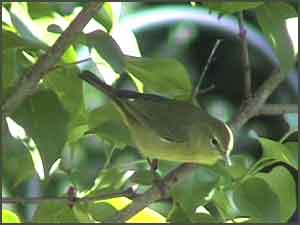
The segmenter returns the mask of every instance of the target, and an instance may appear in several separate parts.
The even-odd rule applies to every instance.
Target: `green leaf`
[[[254,176],[260,178],[261,178],[268,183],[274,193],[279,197],[280,205],[280,222],[288,222],[291,217],[295,211],[296,209],[296,185],[294,179],[290,173],[287,169],[281,166],[277,167],[275,167],[271,172],[267,173],[259,173]]]
[[[122,51],[117,43],[109,34],[105,32],[100,30],[96,30],[96,31],[86,34],[88,45],[91,49],[93,47],[104,60],[113,68],[115,72],[120,74],[120,73],[124,72],[125,60]]]
[[[233,200],[236,206],[240,210],[241,216],[250,217],[252,222],[260,223],[271,222],[280,222],[280,204],[279,199],[276,194],[272,191],[271,187],[262,179],[254,177],[256,178],[250,178],[236,187],[233,194]]]
[[[80,223],[95,223],[95,219],[94,221],[90,216],[88,212],[88,203],[82,202],[80,202],[75,205],[74,206],[73,210],[74,214]]]
[[[55,92],[59,99],[63,104],[65,109],[70,113],[71,119],[78,116],[78,113],[84,110],[83,93],[82,81],[75,75],[80,71],[74,66],[69,67],[57,69],[49,73],[44,80],[43,84],[48,88],[49,88]]]
[[[93,187],[86,191],[86,196],[95,196],[99,194],[107,193],[111,193],[111,192],[120,190],[126,180],[122,178],[124,177],[124,171],[114,168],[110,168],[112,169],[102,169],[99,174],[95,180]]]
[[[192,91],[192,85],[188,74],[185,68],[182,64],[177,61],[173,59],[163,58],[148,58],[142,57],[138,58],[134,57],[126,57],[126,68],[129,73],[139,80],[144,84],[145,88],[157,93],[173,98],[184,100],[190,99]]]
[[[226,169],[233,178],[237,179],[243,177],[254,163],[254,159],[251,156],[243,154],[238,154],[240,155],[233,155],[231,156],[232,166],[228,167],[226,167]]]
[[[32,138],[37,146],[37,147],[42,158],[43,164],[46,174],[48,174],[49,170],[52,165],[60,156],[61,151],[65,143],[67,136],[67,127],[69,120],[68,113],[64,109],[57,97],[52,91],[40,91],[30,98],[23,103],[16,111],[13,115],[14,120],[24,128],[28,136]]]
[[[203,1],[202,1],[209,9],[218,11],[225,14],[227,13],[229,14],[244,10],[247,10],[255,8],[265,3],[261,1],[254,2],[248,1],[238,2],[234,1],[230,1],[222,2],[214,0],[205,0]]]
[[[126,126],[123,121],[121,116],[114,106],[110,102],[94,110],[89,113],[88,123],[89,127],[89,133],[94,133],[101,138],[109,142],[115,146],[115,147],[122,148],[128,145],[132,145],[132,141],[128,130]]]
[[[109,32],[110,32],[112,28],[113,24],[113,11],[112,6],[110,2],[104,2],[104,3],[100,11],[95,15],[95,19],[102,25],[104,26],[108,33]]]
[[[71,208],[65,203],[51,201],[47,202],[44,202],[40,204],[36,210],[34,215],[33,218],[33,222],[36,223],[75,223],[79,222]]]
[[[262,146],[263,150],[263,157],[265,158],[269,158],[276,159],[280,161],[284,162],[293,167],[297,170],[298,169],[298,165],[297,152],[298,151],[296,147],[290,147],[293,145],[289,145],[290,149],[285,145],[278,142],[276,142],[272,140],[264,138],[260,138],[259,140]]]
[[[2,27],[3,40],[3,50],[6,50],[11,48],[30,47],[35,47],[35,46],[25,40],[24,40],[15,33],[6,29],[5,30],[5,25],[3,29]]]
[[[283,74],[287,75],[292,68],[295,62],[292,43],[286,28],[285,19],[287,17],[279,12],[284,11],[291,10],[290,6],[284,3],[266,3],[259,7],[255,10],[258,22],[267,38],[279,60],[279,64]]]
[[[105,221],[106,219],[111,218],[116,215],[118,211],[110,204],[105,202],[98,202],[90,204],[89,203],[88,211],[93,218],[97,221]]]
[[[206,203],[211,199],[216,186],[218,182],[219,178],[214,172],[205,167],[200,168],[195,170],[181,181],[181,182],[175,185],[171,190],[171,194],[175,201],[179,202],[180,206],[185,210],[186,214],[190,216],[194,214],[197,207]]]
[[[4,61],[2,69],[3,73],[2,72],[3,76],[3,85],[5,89],[13,85],[16,79],[17,67],[16,69],[17,63],[17,58],[16,53],[17,55],[17,50],[15,49],[10,49],[2,52],[3,61]]]
[[[3,209],[2,212],[2,223],[21,223],[21,221],[17,214],[16,214],[13,212],[9,210],[5,209]]]
[[[3,175],[7,184],[11,184],[11,190],[16,187],[24,181],[31,178],[36,174],[31,157],[24,145],[20,140],[14,138],[7,132],[2,132],[2,143],[3,171]],[[14,165],[23,165],[17,167]]]
[[[225,219],[231,219],[240,216],[241,214],[240,210],[237,207],[233,200],[233,188],[229,188],[231,189],[217,189],[216,192],[215,192],[212,200],[215,205],[219,210],[222,215]]]
[[[42,35],[38,28],[34,23],[28,14],[27,9],[27,3],[25,2],[20,3],[18,2],[12,2],[11,5],[10,14],[12,22],[18,32],[22,38],[36,46],[45,49],[48,47],[46,43],[43,42],[40,38]]]
[[[55,11],[51,8],[52,4],[48,4],[47,2],[28,2],[28,12],[31,17],[32,18],[34,19],[42,17],[51,17],[54,12]]]
[[[173,206],[167,218],[167,221],[171,223],[190,223],[192,222],[189,218],[185,212],[180,206],[178,203],[174,202],[173,205]]]
[[[287,150],[291,153],[289,155],[293,156],[291,158],[291,163],[295,166],[293,167],[298,168],[299,163],[298,165],[299,157],[298,159],[299,151],[299,147],[298,142],[285,142],[284,145],[289,149]]]
[[[130,179],[130,181],[137,184],[148,185],[152,185],[154,181],[155,178],[153,172],[149,170],[137,170],[134,174]]]

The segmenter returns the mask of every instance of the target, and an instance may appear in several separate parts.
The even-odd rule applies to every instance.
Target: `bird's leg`
[[[158,167],[158,159],[154,159],[150,160],[151,159],[147,158],[148,164],[150,165],[150,169],[152,173],[153,177],[153,181],[154,185],[156,185],[160,191],[161,192],[161,196],[164,197],[166,193],[165,192],[165,186],[162,178],[157,171]]]

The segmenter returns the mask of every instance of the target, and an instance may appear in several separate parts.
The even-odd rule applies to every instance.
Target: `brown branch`
[[[242,48],[242,52],[241,56],[242,64],[244,69],[244,73],[245,97],[246,99],[250,99],[252,97],[251,80],[251,71],[249,55],[248,48],[247,40],[246,36],[247,32],[244,26],[244,22],[243,11],[239,12],[239,17],[238,21],[239,27],[239,34],[241,42]]]
[[[134,215],[146,207],[150,204],[160,199],[168,197],[169,196],[165,196],[162,194],[165,193],[169,193],[171,189],[171,187],[181,180],[188,174],[190,174],[197,166],[198,168],[198,164],[186,163],[183,164],[172,171],[163,179],[164,189],[163,193],[162,193],[158,186],[153,185],[155,186],[153,186],[148,190],[139,196],[134,199],[132,203],[123,209],[113,218],[105,222],[125,223],[123,222],[125,222]]]
[[[38,204],[45,201],[62,201],[69,202],[70,200],[69,196],[63,196],[53,197],[42,196],[38,197],[3,197],[2,200],[2,204],[22,203],[31,204]],[[118,197],[120,197],[124,196],[130,198],[134,198],[139,195],[137,195],[131,188],[126,189],[126,190],[119,192],[104,194],[96,196],[91,197],[75,198],[74,202],[90,202],[95,201],[108,199]]]
[[[298,113],[298,105],[296,104],[266,104],[262,106],[262,107],[257,114],[258,115],[278,115],[288,113]]]
[[[62,55],[71,44],[79,35],[82,30],[90,20],[99,10],[103,3],[99,1],[91,1],[86,5],[78,15],[71,23],[68,28],[64,31],[56,41],[51,48],[49,48],[45,54],[41,57],[38,60],[32,67],[28,74],[24,74],[21,79],[17,82],[15,90],[12,95],[9,96],[2,105],[1,109],[3,115],[7,115],[13,112],[28,96],[32,95],[36,91],[38,84],[39,80],[45,75],[48,70],[56,64]]]
[[[267,99],[279,85],[286,77],[280,72],[278,68],[276,68],[271,75],[258,89],[254,95],[250,100],[246,100],[242,105],[239,111],[229,123],[232,128],[234,132],[236,132],[251,118],[258,114]]]

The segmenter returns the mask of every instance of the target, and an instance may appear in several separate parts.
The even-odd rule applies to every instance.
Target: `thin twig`
[[[6,101],[2,104],[1,111],[4,116],[8,115],[14,111],[26,98],[34,93],[37,89],[39,80],[43,77],[50,68],[57,63],[60,58],[67,49],[78,36],[83,29],[93,16],[96,14],[103,4],[103,2],[99,1],[91,1],[86,5],[78,15],[71,23],[67,29],[63,32],[53,45],[53,46],[49,48],[45,54],[41,57],[38,60],[32,67],[28,74],[24,74],[21,78],[17,83],[15,89],[9,97],[4,100]]]
[[[260,110],[257,114],[258,115],[277,115],[289,113],[298,113],[298,105],[296,104],[264,104]]]
[[[90,58],[88,58],[74,62],[68,63],[66,63],[62,65],[58,65],[54,66],[47,71],[47,73],[54,70],[64,67],[73,65],[78,64],[84,63],[85,62],[90,61],[93,59],[89,57]]]
[[[291,135],[294,133],[298,132],[298,128],[294,128],[296,129],[293,129],[289,131],[281,138],[279,142],[282,143]]]
[[[202,83],[206,73],[209,66],[213,60],[213,57],[216,51],[216,50],[222,41],[223,40],[218,39],[214,45],[214,46],[210,54],[206,64],[203,70],[195,87],[193,92],[193,96],[192,97],[193,101],[196,101],[196,97],[200,91],[200,87]]]
[[[244,26],[244,22],[243,11],[239,12],[239,17],[238,21],[239,27],[239,34],[241,42],[242,48],[241,58],[244,71],[244,81],[245,87],[244,89],[245,93],[245,97],[246,99],[250,99],[252,97],[251,78],[251,71],[249,55],[247,40],[246,36],[247,34],[247,32]]]
[[[64,201],[69,202],[69,200],[70,200],[68,196],[62,196],[54,197],[56,196],[50,197],[44,196],[41,196],[37,197],[3,197],[2,199],[2,203],[6,204],[13,203],[20,203],[33,204],[37,204],[46,201]],[[96,196],[89,197],[77,198],[76,197],[75,202],[89,202],[107,199],[124,196],[130,198],[134,198],[138,196],[131,188],[126,189],[126,190],[119,192],[104,194]]]

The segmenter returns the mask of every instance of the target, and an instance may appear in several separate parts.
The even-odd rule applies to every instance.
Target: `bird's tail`
[[[92,73],[88,71],[84,71],[78,75],[80,79],[84,80],[94,87],[102,92],[112,99],[112,100],[117,101],[117,96],[114,89],[110,86],[108,85],[97,77]]]

